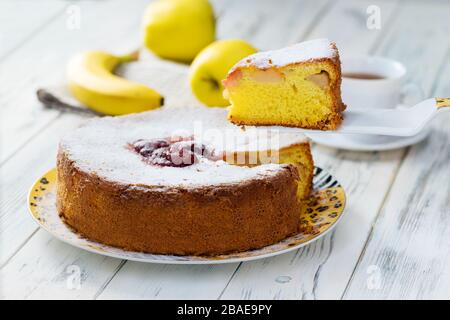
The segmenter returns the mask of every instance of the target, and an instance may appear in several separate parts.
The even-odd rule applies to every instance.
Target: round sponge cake
[[[59,146],[57,165],[58,173],[57,206],[61,216],[68,225],[87,238],[129,250],[166,254],[191,255],[214,255],[257,248],[277,242],[298,231],[301,200],[309,192],[312,163],[309,151],[309,145],[303,136],[295,135],[244,131],[226,122],[226,110],[219,108],[187,108],[183,109],[163,109],[122,117],[108,117],[91,120],[62,139]],[[300,150],[303,155],[295,157],[301,162],[292,161],[292,154]],[[260,153],[261,149],[267,151],[264,159]],[[281,158],[292,163],[279,164]],[[256,159],[250,156],[256,152]]]

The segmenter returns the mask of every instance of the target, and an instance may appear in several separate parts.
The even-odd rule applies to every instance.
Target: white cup
[[[406,69],[400,62],[382,57],[370,56],[357,56],[342,59],[342,99],[349,109],[358,108],[394,108],[401,103],[401,96],[405,83]],[[380,79],[364,79],[349,77],[345,76],[349,74],[366,74],[380,77]]]
[[[371,56],[354,56],[341,58],[342,66],[342,86],[341,86],[343,102],[347,105],[347,110],[367,108],[382,108],[380,109],[395,108],[404,105],[412,105],[422,100],[424,95],[422,89],[416,85],[411,83],[406,83],[406,77],[407,71],[404,65],[397,61],[383,57]],[[358,135],[351,135],[351,138],[362,139],[368,142],[374,142],[380,140],[380,136]],[[349,75],[369,75],[376,76],[376,79],[368,79],[352,77]]]

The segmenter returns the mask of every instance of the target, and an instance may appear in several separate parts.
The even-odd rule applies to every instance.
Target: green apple
[[[202,49],[215,40],[215,19],[213,10],[208,0],[158,0],[151,3],[146,9],[143,20],[143,28],[144,44],[150,51],[163,58],[183,62],[191,62]]]
[[[208,106],[228,106],[230,102],[223,97],[223,92],[224,88],[221,81],[226,77],[229,70],[232,66],[242,59],[258,51],[251,44],[239,39],[229,39],[216,41],[204,48],[195,58],[191,65],[190,70],[189,79],[191,88],[195,96],[203,103]]]

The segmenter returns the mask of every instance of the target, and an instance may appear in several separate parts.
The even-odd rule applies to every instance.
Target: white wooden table
[[[345,187],[348,198],[347,214],[335,231],[311,245],[297,251],[276,257],[248,263],[198,266],[153,265],[119,260],[89,253],[64,244],[39,228],[27,214],[26,194],[33,181],[55,163],[56,144],[62,134],[83,122],[83,116],[44,109],[36,99],[34,92],[41,85],[63,81],[65,62],[74,52],[89,48],[101,48],[121,53],[139,45],[140,18],[148,0],[125,1],[115,0],[70,2],[53,0],[1,0],[0,5],[0,116],[1,126],[0,165],[1,174],[0,221],[0,294],[1,298],[150,299],[229,299],[311,299],[398,298],[403,299],[450,298],[450,117],[436,121],[431,136],[425,141],[412,147],[388,152],[346,152],[314,146],[313,151],[315,162],[336,176]],[[214,4],[218,22],[218,37],[242,37],[262,49],[276,48],[305,39],[327,37],[337,42],[342,54],[377,54],[401,60],[408,67],[411,80],[421,85],[428,96],[450,96],[450,3],[446,1],[323,0],[241,1],[215,0]],[[376,4],[381,10],[381,29],[370,30],[366,27],[367,7]],[[74,10],[81,10],[80,29],[69,19]],[[73,287],[74,267],[81,271],[81,285]]]

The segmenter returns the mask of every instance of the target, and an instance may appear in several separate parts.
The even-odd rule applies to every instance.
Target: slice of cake
[[[226,120],[227,109],[219,108],[186,108],[182,109],[163,109],[121,117],[105,117],[92,120],[64,137],[59,144],[57,167],[57,208],[64,221],[75,230],[89,239],[130,250],[164,254],[193,255],[214,255],[257,248],[272,244],[299,232],[302,201],[310,194],[313,165],[308,141],[302,135],[270,132],[261,128],[243,131]]]
[[[229,72],[227,78],[222,81],[225,87],[224,95],[228,97],[231,103],[228,119],[235,124],[258,125],[277,125],[325,130],[335,130],[342,121],[342,112],[346,106],[342,103],[340,90],[341,80],[341,74],[339,54],[335,44],[326,39],[318,39],[304,42],[278,50],[256,53],[238,62]]]

